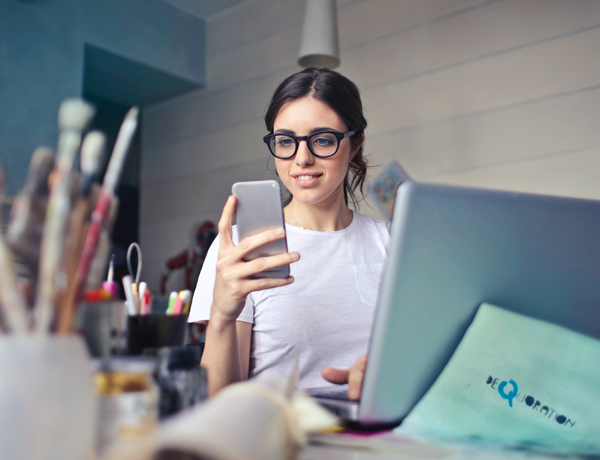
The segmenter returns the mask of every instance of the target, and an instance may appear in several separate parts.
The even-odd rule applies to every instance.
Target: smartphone
[[[285,227],[280,184],[274,180],[239,182],[232,185],[232,194],[237,198],[236,219],[239,241],[267,230]],[[249,261],[261,257],[271,256],[288,252],[286,237],[279,240],[269,243],[251,252],[244,260]],[[290,273],[289,265],[285,265],[256,274],[252,278],[287,278]]]

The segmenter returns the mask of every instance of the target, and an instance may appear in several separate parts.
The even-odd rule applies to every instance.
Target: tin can
[[[101,453],[123,438],[142,435],[155,428],[158,418],[158,391],[152,376],[156,365],[154,359],[126,358],[111,358],[113,359],[95,361],[96,370],[94,379],[98,402],[98,417],[96,441],[96,452]]]

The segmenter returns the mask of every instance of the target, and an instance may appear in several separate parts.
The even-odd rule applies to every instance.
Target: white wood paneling
[[[151,183],[177,180],[179,178],[193,174],[206,173],[219,168],[232,167],[241,162],[256,161],[268,158],[269,154],[266,146],[262,141],[262,135],[267,134],[262,118],[255,118],[226,129],[198,135],[169,146],[157,147],[148,152],[143,164],[144,183]],[[169,155],[164,155],[166,150]]]
[[[237,47],[279,32],[286,29],[292,24],[302,22],[304,14],[305,2],[301,0],[271,1],[266,0],[257,0],[245,7],[237,9],[229,14],[221,16],[207,24],[207,54],[209,58],[215,55],[223,53],[232,48]]]
[[[484,57],[510,50],[595,25],[600,24],[600,2],[592,0],[576,0],[566,2],[562,0],[539,0],[535,1],[505,0],[422,27],[368,42],[345,51],[342,60],[340,71],[352,79],[363,89],[411,76],[415,78],[422,74]]]
[[[600,83],[600,26],[594,29],[559,40],[547,42],[488,59],[474,61],[464,66],[454,67],[412,80],[377,87],[363,92],[364,103],[369,110],[370,133],[374,134],[404,127],[416,126],[464,114],[474,113],[553,95],[581,88],[591,87]]]
[[[227,90],[194,94],[176,104],[167,105],[159,109],[153,108],[146,113],[144,118],[145,126],[145,147],[150,152],[176,142],[230,127],[234,129],[239,123],[262,117],[267,108],[271,96],[276,87],[290,72],[279,72],[260,79],[246,81]]]
[[[214,209],[221,209],[231,192],[232,183],[239,181],[276,179],[274,163],[266,157],[260,160],[246,163],[240,163],[232,167],[215,170],[209,172],[186,176],[178,180],[147,185],[144,189],[143,205],[141,209],[140,222],[144,225],[151,222],[157,222],[190,216],[198,216],[208,213],[214,213]]]
[[[397,159],[412,177],[421,178],[454,170],[526,158],[551,153],[566,152],[576,149],[600,145],[600,130],[596,128],[600,123],[600,88],[506,109],[464,117],[409,130],[402,130],[384,135],[367,137],[366,152],[371,154],[374,163],[386,164]]]
[[[507,190],[594,199],[600,200],[600,147],[557,155],[551,155],[520,161],[448,173],[428,178],[428,182],[442,183],[446,184]]]
[[[418,0],[375,0],[371,1],[350,2],[346,3],[338,1],[339,40],[342,51],[355,46],[362,46],[369,42],[391,34],[397,34],[408,29],[422,26],[445,19],[448,15],[461,14],[473,8],[487,5],[491,0],[446,0],[442,1]]]

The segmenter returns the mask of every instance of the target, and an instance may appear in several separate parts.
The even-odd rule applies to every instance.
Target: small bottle
[[[96,452],[101,453],[124,437],[141,435],[147,433],[155,427],[158,419],[158,391],[152,376],[157,364],[154,359],[132,358],[114,358],[96,361],[95,386],[98,399],[98,418],[96,444]]]
[[[159,415],[161,419],[200,402],[207,398],[207,385],[206,370],[200,366],[200,350],[190,346],[171,348],[164,348],[159,351],[159,364],[157,378],[160,392],[159,405]]]

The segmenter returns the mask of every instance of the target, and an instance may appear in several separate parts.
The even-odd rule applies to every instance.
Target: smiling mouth
[[[321,176],[321,174],[295,174],[291,176],[295,179],[304,180],[310,180]]]

